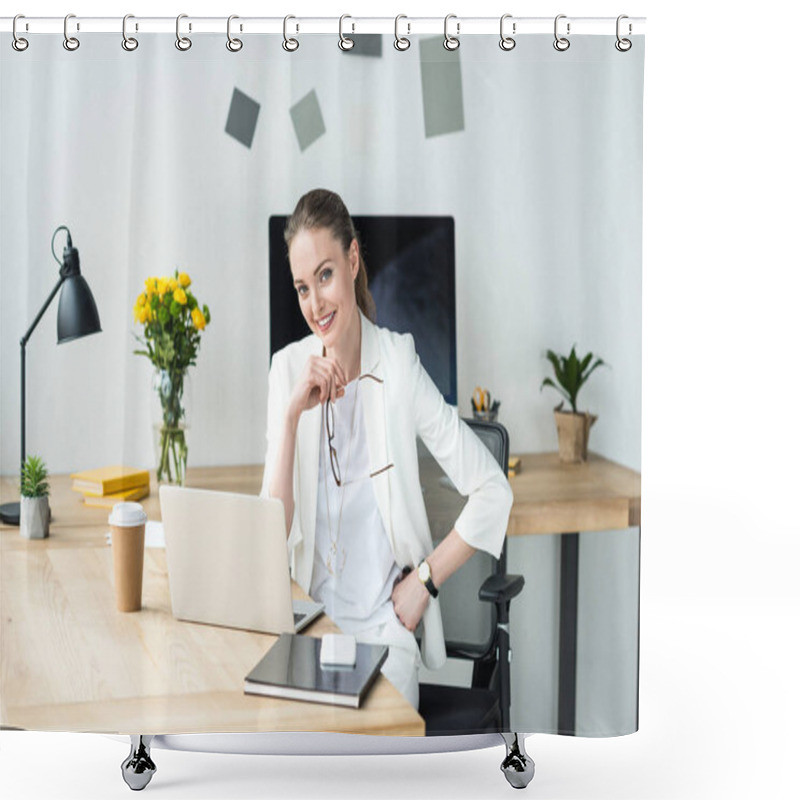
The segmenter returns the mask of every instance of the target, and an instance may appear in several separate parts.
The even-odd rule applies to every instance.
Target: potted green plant
[[[43,539],[49,536],[49,524],[50,518],[48,472],[44,463],[40,457],[31,455],[26,460],[22,467],[21,474],[20,532],[23,537],[29,539]]]
[[[561,462],[576,463],[586,461],[587,455],[589,430],[597,419],[596,415],[577,411],[577,394],[596,368],[606,364],[599,358],[594,358],[591,352],[583,358],[578,358],[574,345],[569,356],[565,357],[548,350],[546,355],[553,367],[557,384],[550,378],[545,378],[540,387],[540,392],[546,385],[555,389],[570,403],[572,411],[563,411],[564,400],[554,410],[559,442],[559,454]]]

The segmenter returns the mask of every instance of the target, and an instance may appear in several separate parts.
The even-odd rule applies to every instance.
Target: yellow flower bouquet
[[[176,270],[173,277],[149,277],[144,281],[145,291],[138,296],[133,308],[134,320],[144,326],[144,335],[135,337],[145,348],[133,352],[148,357],[156,371],[154,385],[160,402],[162,418],[157,439],[157,478],[159,482],[184,484],[188,450],[185,437],[185,409],[183,404],[184,380],[189,367],[195,365],[202,332],[211,321],[208,305],[201,306],[189,288],[192,282],[187,273]]]

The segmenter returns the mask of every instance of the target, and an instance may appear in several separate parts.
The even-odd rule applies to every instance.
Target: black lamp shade
[[[59,344],[101,331],[99,316],[93,295],[85,279],[79,274],[68,277],[61,288],[57,319],[57,335]]]

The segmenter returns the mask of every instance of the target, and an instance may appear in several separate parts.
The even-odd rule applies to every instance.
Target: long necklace
[[[341,565],[338,570],[335,568],[339,563],[339,539],[341,531],[341,522],[344,503],[344,494],[346,482],[353,445],[355,418],[358,390],[358,381],[354,393],[348,449],[344,472],[342,476],[341,499],[339,512],[335,534],[331,524],[330,508],[328,492],[328,476],[327,459],[323,459],[325,467],[325,490],[326,508],[330,543],[329,550],[326,560],[326,568],[331,576],[335,576],[337,571],[342,575],[346,562],[347,554],[342,545],[341,552]]]

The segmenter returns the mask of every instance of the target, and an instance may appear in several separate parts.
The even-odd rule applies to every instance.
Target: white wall
[[[3,103],[28,111],[4,115],[2,212],[2,473],[14,474],[18,457],[18,340],[55,282],[58,268],[49,253],[49,237],[59,224],[69,224],[100,311],[104,334],[63,347],[55,346],[55,307],[44,317],[28,346],[28,450],[43,454],[54,473],[86,468],[117,459],[144,465],[154,464],[149,432],[149,366],[132,354],[134,325],[129,311],[145,277],[181,267],[191,272],[197,295],[211,306],[213,321],[205,333],[194,385],[190,464],[257,463],[263,459],[268,351],[266,277],[268,216],[290,210],[303,190],[322,184],[340,192],[354,214],[452,214],[456,220],[459,407],[466,414],[474,385],[491,386],[516,451],[552,449],[557,441],[550,409],[559,399],[553,391],[538,392],[542,378],[550,373],[544,349],[596,351],[613,367],[596,373],[581,395],[581,405],[601,416],[592,433],[594,449],[637,469],[640,463],[641,349],[640,66],[621,73],[608,54],[608,40],[592,37],[566,54],[556,54],[544,38],[522,40],[513,53],[502,53],[491,36],[461,52],[466,131],[425,139],[418,56],[397,53],[386,38],[382,60],[340,56],[329,40],[310,40],[289,60],[271,36],[252,42],[234,58],[212,41],[198,39],[189,53],[178,53],[169,34],[148,39],[136,55],[123,52],[115,35],[92,37],[78,54],[65,53],[57,36],[41,42],[25,63],[3,54]],[[327,133],[301,154],[287,108],[313,88],[320,99]],[[223,132],[234,85],[263,104],[251,150]],[[641,65],[642,47],[628,61]],[[536,90],[525,88],[528,76],[536,78]]]

